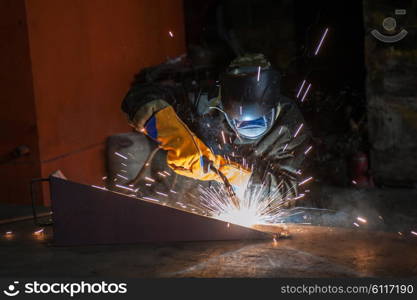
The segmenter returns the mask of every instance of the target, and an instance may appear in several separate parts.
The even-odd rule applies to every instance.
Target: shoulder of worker
[[[294,132],[294,130],[297,130],[300,125],[303,124],[303,133],[310,135],[310,132],[308,124],[307,125],[305,121],[302,113],[296,101],[290,98],[285,96],[281,96],[280,101],[280,112],[278,116],[278,120],[277,120],[280,125],[285,126],[291,131],[289,132]]]
[[[175,104],[177,96],[177,87],[175,83],[168,79],[164,79],[157,75],[156,73],[160,74],[166,66],[157,66],[144,69],[135,75],[134,79],[128,91],[122,101],[121,108],[128,116],[130,120],[132,120],[137,111],[149,103],[155,101],[162,100],[171,105]]]
[[[281,160],[280,161],[280,165],[285,168],[298,169],[301,167],[305,157],[304,152],[311,141],[312,133],[307,123],[306,123],[302,113],[296,101],[287,97],[284,97],[281,111],[277,121],[278,128],[288,128],[288,133],[291,137],[289,141],[285,141],[287,148],[291,150],[293,157]]]
[[[189,102],[193,100],[187,98],[196,91],[202,92],[200,87],[198,78],[201,72],[199,67],[191,64],[182,57],[180,57],[174,60],[171,60],[159,65],[146,68],[136,74],[133,82],[122,102],[121,108],[128,116],[131,121],[138,111],[144,109],[150,105],[157,108],[162,105],[162,109],[167,104],[173,106],[177,113],[190,108]]]

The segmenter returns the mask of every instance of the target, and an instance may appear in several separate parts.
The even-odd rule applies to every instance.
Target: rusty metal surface
[[[365,34],[365,60],[367,71],[366,89],[367,93],[367,112],[369,139],[371,155],[372,174],[377,183],[382,183],[389,186],[414,186],[417,178],[417,162],[415,155],[417,148],[417,106],[415,86],[417,70],[416,31],[411,25],[417,22],[415,13],[411,13],[417,2],[414,0],[403,6],[407,13],[405,16],[394,16],[398,26],[394,33],[399,33],[398,27],[408,32],[406,37],[400,41],[390,44],[378,40],[371,34]],[[368,0],[363,1],[365,33],[374,30],[378,30],[384,33],[383,20],[398,8],[398,2],[387,0],[375,1]]]
[[[288,228],[291,234],[290,238],[267,243],[247,244],[222,254],[210,257],[206,260],[175,272],[167,274],[171,276],[192,277],[327,277],[362,277],[371,276],[394,277],[417,277],[417,239],[403,239],[391,233],[359,231],[350,229],[323,227],[290,225]]]
[[[57,178],[51,176],[50,185],[54,225],[54,244],[59,245],[81,245],[150,242],[224,240],[261,239],[271,239],[271,235],[266,233],[195,214],[120,194],[99,189],[89,186]]]
[[[38,229],[29,221],[0,226],[0,277],[31,277],[35,276],[58,277],[83,277],[106,276],[151,278],[160,277],[336,277],[417,277],[417,238],[413,237],[401,238],[397,233],[389,233],[326,227],[302,226],[287,226],[292,236],[286,239],[259,241],[216,241],[196,242],[152,243],[129,245],[90,246],[72,247],[55,247],[48,243],[53,233],[47,229],[42,236],[34,236],[33,232]],[[3,232],[13,230],[13,237],[5,238]]]

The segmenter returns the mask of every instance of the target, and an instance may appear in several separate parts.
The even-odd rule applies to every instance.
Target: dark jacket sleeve
[[[300,168],[305,158],[304,152],[308,147],[311,141],[311,132],[308,126],[305,121],[303,116],[298,107],[295,103],[291,103],[293,104],[287,106],[284,112],[282,117],[281,122],[286,125],[292,134],[294,135],[300,127],[301,123],[303,126],[300,130],[296,138],[292,138],[290,142],[288,147],[293,153],[294,157],[285,161],[290,166],[297,169]]]
[[[141,71],[134,76],[134,80],[131,86],[123,100],[121,106],[122,111],[128,115],[130,120],[135,116],[136,112],[148,103],[154,100],[159,100],[161,99],[173,106],[176,104],[179,93],[177,86],[173,81],[168,79],[175,78],[175,74],[181,70],[183,64],[181,61],[175,64],[166,62],[159,65],[154,66],[142,69]]]
[[[175,91],[173,87],[159,83],[143,83],[136,82],[132,86],[127,93],[122,102],[121,107],[122,111],[127,114],[130,120],[134,120],[133,119],[137,111],[143,107],[146,104],[154,100],[163,99],[171,105],[175,103]]]

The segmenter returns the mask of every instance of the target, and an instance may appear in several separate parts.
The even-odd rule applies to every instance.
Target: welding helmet
[[[222,108],[226,116],[227,121],[233,130],[241,137],[247,139],[258,139],[268,132],[276,120],[280,94],[280,75],[278,71],[272,69],[269,65],[263,66],[240,66],[229,69],[226,73],[221,76],[221,90],[220,88]]]

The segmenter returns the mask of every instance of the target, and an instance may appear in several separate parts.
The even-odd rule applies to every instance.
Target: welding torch
[[[220,171],[211,164],[210,165],[210,170],[216,173],[222,180],[224,184],[228,195],[233,205],[238,209],[240,208],[239,201],[234,191],[232,186],[226,176]]]

